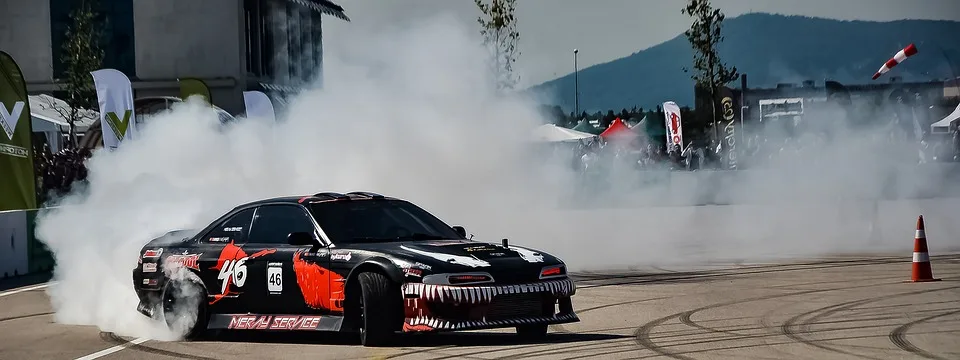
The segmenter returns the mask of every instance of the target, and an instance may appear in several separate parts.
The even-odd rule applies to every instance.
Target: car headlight
[[[564,265],[554,265],[548,266],[542,268],[539,278],[542,279],[546,279],[564,277],[567,275],[566,270]]]
[[[483,272],[478,272],[476,273],[437,274],[424,276],[422,280],[423,284],[444,285],[461,285],[487,283],[495,282],[491,274]]]

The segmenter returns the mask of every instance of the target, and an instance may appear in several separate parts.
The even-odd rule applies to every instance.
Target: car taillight
[[[541,279],[546,278],[562,276],[566,274],[565,267],[562,265],[557,265],[555,266],[551,266],[545,267],[541,270],[540,277]]]
[[[448,276],[448,282],[451,284],[463,284],[467,283],[488,282],[492,282],[493,278],[487,275],[473,274],[467,274],[465,275],[454,275]]]

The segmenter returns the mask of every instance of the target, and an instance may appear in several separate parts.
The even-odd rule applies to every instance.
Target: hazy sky
[[[686,0],[517,0],[517,14],[521,55],[517,65],[525,85],[532,85],[561,76],[573,71],[573,48],[580,49],[578,60],[580,68],[617,59],[675,37],[689,27],[690,19],[679,12]],[[751,12],[763,12],[821,17],[848,20],[864,20],[887,21],[901,19],[927,19],[960,20],[960,0],[713,0],[714,6],[722,9],[728,18]],[[349,23],[328,17],[324,24],[324,52],[336,52],[351,32],[376,32],[403,26],[424,17],[446,12],[475,27],[479,11],[472,0],[333,0],[343,7],[353,21]]]

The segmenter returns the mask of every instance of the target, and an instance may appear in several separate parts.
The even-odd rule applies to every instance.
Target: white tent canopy
[[[954,122],[960,119],[960,104],[952,113],[948,115],[943,119],[931,125],[931,133],[950,133],[950,125]]]
[[[69,124],[65,116],[69,113],[70,108],[65,101],[45,94],[39,95],[29,95],[30,108],[31,112],[33,129],[34,132],[44,132],[59,131],[65,133],[69,131]],[[82,133],[99,118],[98,112],[81,108],[79,112],[80,119],[75,124],[77,133]]]
[[[571,142],[594,138],[596,137],[596,135],[565,128],[552,124],[546,124],[536,128],[533,132],[534,140],[544,142]]]
[[[69,114],[70,108],[65,101],[45,94],[28,96],[30,107],[32,129],[34,133],[44,133],[51,151],[55,152],[59,151],[62,146],[63,139],[61,135],[69,132],[69,124],[65,116]],[[79,110],[79,119],[75,124],[76,130],[78,134],[84,133],[99,117],[98,112],[84,109]]]

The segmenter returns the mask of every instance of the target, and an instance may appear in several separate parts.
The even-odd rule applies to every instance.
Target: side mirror
[[[295,232],[288,234],[287,241],[288,245],[301,246],[317,246],[319,243],[315,237],[313,233],[305,232]]]
[[[460,226],[453,226],[452,229],[462,238],[466,238],[466,231],[464,227]]]

